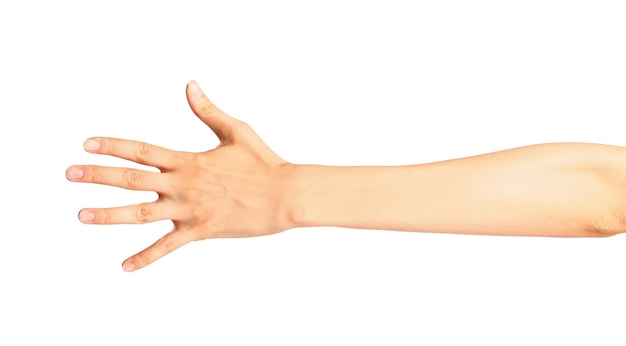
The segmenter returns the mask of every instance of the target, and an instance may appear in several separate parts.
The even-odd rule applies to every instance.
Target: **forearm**
[[[456,233],[518,235],[565,236],[592,236],[622,232],[621,216],[626,209],[626,148],[591,144],[569,143],[537,145],[455,160],[419,165],[391,167],[337,167],[306,165],[296,166],[288,196],[292,226],[337,226],[342,227]]]

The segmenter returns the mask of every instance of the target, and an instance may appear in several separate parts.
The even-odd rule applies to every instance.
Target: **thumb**
[[[192,110],[196,115],[201,120],[212,129],[213,132],[223,141],[232,120],[233,119],[215,106],[206,96],[196,82],[192,80],[187,84],[186,94],[189,104]]]

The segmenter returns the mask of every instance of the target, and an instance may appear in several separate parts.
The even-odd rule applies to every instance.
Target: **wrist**
[[[280,166],[280,173],[278,177],[279,182],[277,191],[278,193],[276,213],[277,222],[281,230],[286,230],[304,226],[302,219],[302,211],[304,208],[301,196],[303,193],[306,179],[304,176],[306,172],[302,165],[286,163]]]
[[[323,226],[327,225],[319,216],[324,213],[321,206],[327,205],[329,200],[332,200],[332,189],[329,189],[333,180],[332,170],[336,168],[328,166],[288,164],[284,166],[285,172],[282,187],[282,219],[287,229],[301,227]]]
[[[286,218],[289,228],[302,227],[332,226],[339,227],[358,227],[358,220],[353,220],[355,216],[360,219],[363,199],[368,199],[363,192],[362,178],[367,175],[362,171],[368,169],[363,167],[347,167],[316,165],[291,165],[289,177],[286,181],[286,187],[284,195]]]

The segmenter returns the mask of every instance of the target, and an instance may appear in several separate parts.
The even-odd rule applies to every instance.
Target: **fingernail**
[[[90,222],[94,220],[95,218],[95,213],[92,212],[87,210],[81,210],[79,213],[79,220],[83,222]]]
[[[198,99],[205,95],[199,86],[195,81],[190,81],[189,86],[191,95],[195,98]]]
[[[79,179],[83,177],[84,173],[82,169],[77,167],[71,167],[68,171],[68,173],[67,174],[70,179]]]
[[[127,272],[133,271],[136,267],[134,263],[130,261],[128,261],[123,264],[123,270]]]
[[[94,139],[89,139],[85,141],[84,145],[84,149],[90,151],[94,151],[99,149],[100,145],[99,141],[98,141]]]

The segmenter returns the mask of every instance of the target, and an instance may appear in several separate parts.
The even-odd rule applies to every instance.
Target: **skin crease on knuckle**
[[[142,178],[142,173],[133,169],[126,169],[124,173],[126,186],[127,187],[131,189],[136,188],[139,184]]]
[[[145,251],[143,251],[138,253],[132,258],[132,262],[139,268],[144,267],[151,263],[152,261],[148,256]]]
[[[213,113],[217,111],[217,108],[213,103],[209,102],[204,102],[200,107],[200,113],[201,113],[207,116],[211,116]]]
[[[151,155],[152,150],[150,145],[144,142],[139,142],[136,147],[135,150],[135,155],[136,159],[135,161],[139,162],[143,162],[148,161]]]
[[[159,245],[163,250],[166,254],[171,252],[175,250],[177,247],[171,239],[168,237],[160,239],[159,241]]]
[[[114,155],[116,151],[115,141],[110,139],[101,138],[97,140],[100,144],[100,149],[96,151],[105,154],[110,155]]]
[[[111,214],[110,210],[106,209],[104,209],[100,211],[101,219],[101,223],[104,224],[109,224],[111,221]]]
[[[140,203],[142,204],[137,205],[136,209],[135,216],[137,223],[145,223],[150,221],[151,217],[151,213],[149,207],[144,203]]]
[[[90,167],[89,170],[90,172],[88,181],[93,182],[98,182],[99,180],[99,178],[100,172],[98,167]]]

